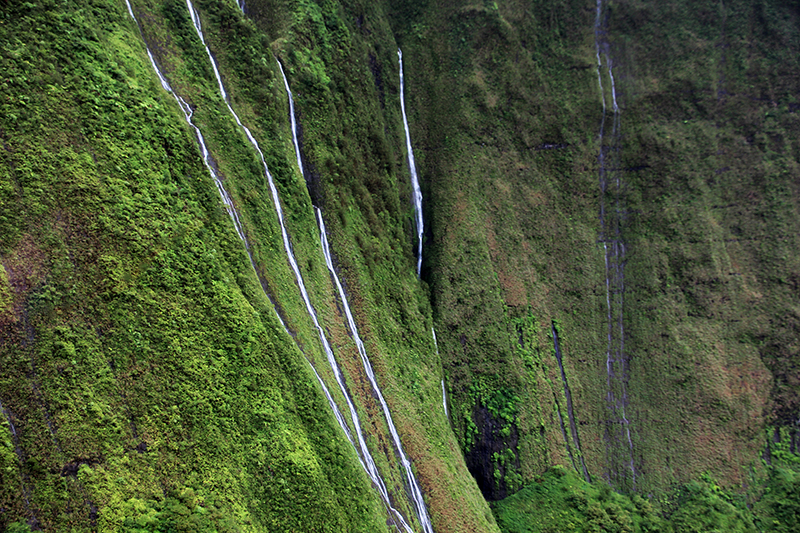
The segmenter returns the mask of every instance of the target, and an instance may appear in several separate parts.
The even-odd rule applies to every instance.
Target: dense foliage
[[[287,259],[276,209],[260,159],[227,108],[230,104],[258,142],[277,188],[293,255],[358,414],[392,505],[419,529],[399,455],[350,333],[323,256],[313,206],[322,210],[333,254],[368,354],[437,531],[793,531],[799,527],[800,351],[800,6],[789,0],[606,1],[244,0],[195,0],[207,44],[228,94],[225,102],[184,0],[130,0],[131,18],[125,0],[0,1],[0,531],[393,531],[397,525],[336,419],[314,370],[343,412],[347,407]],[[403,49],[408,117],[423,189],[425,228],[422,277],[416,277],[416,233],[399,96],[398,46]],[[205,137],[212,166],[237,209],[247,244],[238,236],[178,103],[155,76],[148,50]],[[296,163],[280,61],[294,93],[304,175]]]

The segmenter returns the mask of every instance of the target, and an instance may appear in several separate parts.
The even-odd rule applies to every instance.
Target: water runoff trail
[[[314,205],[316,216],[320,232],[320,241],[326,265],[338,292],[346,318],[348,328],[355,343],[364,369],[375,395],[379,401],[391,435],[395,449],[400,458],[405,473],[407,486],[412,503],[423,530],[427,533],[434,533],[421,490],[411,467],[389,409],[377,381],[363,342],[360,336],[343,287],[334,267],[331,254],[321,209]],[[290,120],[294,147],[299,170],[304,175],[304,171],[297,132],[297,126],[292,93],[282,66],[279,60],[278,65],[282,75],[289,102]],[[338,367],[335,360],[331,360],[331,365],[337,373]],[[343,383],[340,383],[343,392],[347,398]],[[369,450],[362,450],[363,455],[369,454]]]
[[[422,255],[422,242],[424,229],[423,225],[422,202],[422,195],[415,163],[406,113],[404,93],[404,76],[402,55],[402,51],[398,48],[398,54],[400,81],[400,97],[403,122],[404,126],[409,168],[411,176],[413,202],[415,209],[415,215],[418,244],[417,254],[418,258],[417,263],[417,274],[419,278],[421,273]]]
[[[214,168],[201,131],[192,121],[192,109],[185,100],[174,92],[158,66],[142,34],[151,64],[159,79],[163,89],[175,99],[182,111],[185,119],[195,132],[204,162],[217,187],[223,202],[230,216],[236,230],[246,249],[255,270],[255,263],[236,211],[230,198]],[[359,455],[360,462],[378,488],[384,502],[395,515],[406,531],[412,533],[402,517],[389,504],[388,494],[374,464],[370,459],[366,461]],[[326,385],[314,367],[307,360],[320,384],[337,421],[351,444],[353,444],[353,437],[344,416],[339,409]],[[285,231],[280,205],[276,200],[276,204],[290,261],[297,275],[297,266],[288,243],[288,238]],[[129,14],[137,25],[139,24],[128,0],[126,0]],[[194,21],[199,25],[199,20],[190,3],[187,2]],[[301,278],[299,284],[304,295],[307,307],[310,307]],[[277,193],[269,175],[273,198],[277,197]],[[366,446],[359,430],[359,443],[364,450]],[[321,333],[321,329],[314,313],[313,318],[316,326]],[[243,126],[251,142],[255,142],[248,130]],[[278,314],[278,318],[288,334],[288,330]],[[224,89],[218,76],[221,92],[225,95]],[[326,339],[322,344],[329,351]],[[215,73],[219,76],[215,65],[212,58]],[[352,408],[348,397],[348,404]],[[355,425],[358,426],[356,417]],[[237,117],[237,123],[241,124]]]
[[[597,77],[603,110],[599,133],[600,152],[598,158],[599,166],[601,240],[604,250],[607,318],[607,349],[606,353],[607,401],[611,415],[606,435],[611,475],[625,482],[626,475],[619,469],[630,471],[631,488],[635,489],[637,473],[634,462],[634,451],[629,422],[626,412],[628,402],[627,385],[629,377],[629,360],[625,351],[624,308],[624,271],[626,248],[621,234],[622,210],[621,200],[622,184],[621,180],[620,111],[618,106],[610,47],[606,37],[607,31],[607,14],[602,0],[597,0],[594,27]],[[623,442],[628,446],[628,465],[619,465],[614,450]],[[608,89],[604,88],[603,77],[608,79]],[[607,132],[609,117],[611,131]]]
[[[449,420],[449,414],[447,406],[447,402],[444,377],[442,377],[441,382],[443,407],[446,418]],[[436,334],[433,326],[431,329],[433,341],[437,358],[440,356]],[[443,373],[444,376],[444,370]]]
[[[173,90],[168,81],[157,64],[153,55],[142,33],[138,20],[135,15],[129,0],[125,0],[129,14],[139,29],[142,40],[144,42],[150,63],[158,78],[163,89],[170,94],[177,103],[183,114],[186,122],[194,131],[201,153],[204,164],[212,178],[225,208],[239,237],[243,243],[251,265],[260,281],[254,259],[238,213],[229,194],[225,188],[220,177],[216,171],[202,132],[193,120],[193,110],[189,104]],[[288,329],[275,308],[276,317],[288,334]],[[266,291],[262,284],[262,290]],[[272,301],[268,294],[266,296]]]
[[[268,182],[280,225],[284,247],[307,311],[317,331],[322,346],[340,389],[345,399],[358,445],[357,449],[360,453],[361,464],[377,488],[385,504],[405,530],[410,533],[412,530],[400,512],[393,507],[384,482],[366,444],[357,412],[346,389],[345,384],[329,342],[312,305],[297,262],[294,256],[285,223],[279,196],[273,179],[258,143],[250,131],[242,122],[231,106],[215,61],[205,41],[199,16],[190,0],[186,1],[195,30],[205,49],[217,80],[219,91],[229,111],[239,127],[243,130],[259,157]],[[331,408],[335,405],[330,395],[326,392]],[[342,425],[345,417],[337,415],[337,421]],[[352,433],[345,431],[352,443]],[[315,368],[315,375],[320,378]]]

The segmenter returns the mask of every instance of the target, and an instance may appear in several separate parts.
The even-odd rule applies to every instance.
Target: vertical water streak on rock
[[[307,311],[316,329],[325,354],[347,405],[358,443],[357,451],[360,451],[362,465],[378,491],[384,503],[407,532],[412,533],[412,530],[400,512],[392,506],[385,484],[366,444],[357,412],[348,392],[329,342],[312,305],[297,262],[294,256],[285,223],[279,196],[272,176],[267,166],[262,150],[249,129],[244,125],[231,105],[215,60],[205,41],[199,15],[193,6],[191,0],[185,0],[197,35],[204,47],[214,72],[220,93],[230,113],[244,133],[258,155],[271,192],[281,230],[284,247],[297,284]],[[341,422],[344,419],[336,419]]]
[[[177,103],[183,114],[185,120],[194,132],[201,152],[203,162],[214,182],[221,199],[239,237],[243,243],[251,265],[255,272],[264,293],[273,305],[276,316],[283,329],[289,334],[289,331],[261,280],[245,233],[237,211],[230,196],[224,186],[220,177],[215,170],[211,156],[201,131],[193,121],[193,110],[189,104],[173,90],[157,64],[145,39],[138,21],[134,14],[129,0],[125,0],[128,11],[139,31],[152,67],[158,78],[163,89],[170,94]]]
[[[381,401],[387,421],[389,427],[395,440],[395,445],[401,457],[405,458],[400,441],[393,424],[386,404],[372,372],[363,344],[359,336],[346,298],[342,287],[333,267],[321,212],[320,208],[313,206],[321,233],[320,240],[324,258],[339,292],[347,318],[349,327],[354,338],[365,369],[375,392]],[[298,130],[292,93],[286,75],[280,62],[276,58],[288,97],[292,138],[299,170],[304,175],[304,170],[297,132]],[[391,506],[387,497],[386,505],[405,523],[401,514]],[[416,481],[411,473],[411,479],[416,486]],[[369,453],[365,448],[362,453]]]
[[[445,416],[449,419],[449,414],[447,406],[446,390],[445,387],[444,371],[442,371],[443,376],[441,380],[442,394],[443,405]],[[432,326],[431,330],[435,349],[436,356],[439,357],[439,353],[438,344],[434,328]]]
[[[401,109],[404,127],[409,167],[413,192],[413,199],[415,210],[416,225],[418,240],[418,247],[417,274],[419,278],[421,273],[422,255],[422,241],[424,230],[423,224],[422,203],[422,196],[411,143],[410,134],[405,107],[404,88],[404,76],[402,56],[402,51],[398,48],[398,53],[400,80],[400,93]]]
[[[330,250],[321,209],[314,205],[315,212],[320,232],[320,242],[326,264],[337,289],[345,314],[348,327],[355,342],[366,373],[375,394],[379,400],[397,452],[400,456],[406,475],[413,504],[417,511],[419,519],[425,531],[432,531],[421,491],[410,466],[389,410],[378,384],[366,353],[365,347],[361,339],[343,287],[333,266]],[[284,70],[281,63],[277,61],[288,97],[292,138],[299,170],[304,173],[298,135],[298,130],[292,93]]]
[[[447,402],[445,386],[444,379],[441,380],[442,396],[443,406],[445,415],[449,420],[449,415],[447,407]]]
[[[581,468],[584,478],[587,482],[591,482],[591,478],[586,467],[581,448],[577,424],[575,419],[571,394],[563,365],[559,341],[558,340],[558,334],[554,323],[551,323],[551,330],[553,338],[555,355],[559,366],[567,406],[567,410],[571,433],[573,442],[581,464]]]
[[[388,406],[379,387],[365,348],[347,300],[345,292],[333,265],[321,210],[315,207],[318,222],[320,230],[320,238],[327,267],[335,284],[344,309],[349,329],[357,347],[364,369],[381,406],[397,452],[400,457],[405,473],[412,500],[421,525],[426,533],[434,533],[431,524],[420,488],[411,468],[411,463],[406,455]]]
[[[620,146],[620,111],[617,100],[613,63],[609,50],[609,44],[605,36],[606,30],[602,0],[597,0],[594,28],[597,77],[602,106],[602,114],[598,137],[600,148],[598,157],[600,194],[600,240],[603,244],[605,270],[607,329],[606,370],[607,378],[607,401],[610,413],[606,436],[610,470],[616,475],[613,449],[620,436],[624,435],[629,453],[628,468],[631,472],[631,486],[635,491],[636,479],[633,444],[626,409],[628,403],[627,386],[628,378],[628,359],[625,349],[624,306],[624,271],[626,251],[621,230],[623,215]],[[611,126],[610,140],[606,138],[606,123],[608,115],[607,97],[603,82],[604,73],[608,77],[610,94]],[[614,194],[613,210],[607,210],[607,196]]]
[[[163,89],[169,93],[175,99],[182,111],[185,119],[195,132],[205,165],[213,179],[239,236],[244,244],[252,266],[255,270],[255,263],[249,249],[249,245],[240,224],[238,215],[219,177],[213,167],[211,158],[201,131],[192,121],[193,112],[190,106],[179,96],[174,92],[155,61],[150,50],[145,41],[148,56],[152,66],[158,77]],[[324,382],[308,360],[306,359],[319,382],[339,424],[342,428],[349,441],[353,444],[352,436],[345,420]],[[138,27],[138,21],[135,16],[128,0],[125,1],[130,15]],[[276,309],[276,314],[281,324],[288,333],[287,328]],[[262,284],[262,290],[266,291]]]

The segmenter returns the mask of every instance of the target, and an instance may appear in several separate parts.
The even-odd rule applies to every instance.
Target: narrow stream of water
[[[557,331],[553,322],[551,329],[554,345],[554,351],[559,367],[566,400],[568,417],[573,440],[581,465],[582,471],[584,478],[587,482],[591,482],[590,476],[586,467],[584,458],[581,450],[580,441],[578,433],[578,429],[574,414],[571,392],[569,388],[562,360],[562,356]]]
[[[357,347],[364,368],[374,392],[378,399],[391,434],[396,451],[400,457],[406,475],[406,479],[410,492],[411,498],[415,508],[421,525],[426,533],[433,533],[426,506],[418,483],[411,467],[411,463],[406,455],[389,409],[377,381],[363,342],[360,336],[346,297],[345,292],[333,265],[321,210],[315,207],[320,231],[320,237],[327,267],[334,281],[343,305],[349,329]]]
[[[311,305],[296,263],[294,259],[283,222],[283,217],[276,189],[268,170],[261,151],[251,133],[241,122],[227,100],[227,94],[222,83],[219,72],[203,37],[198,16],[191,3],[187,0],[187,5],[196,31],[205,47],[215,73],[220,91],[229,110],[260,156],[268,180],[280,221],[285,249],[307,308],[321,339],[329,361],[333,361],[332,365],[348,405],[353,423],[357,431],[359,444],[356,449],[362,451],[358,456],[359,460],[378,490],[384,503],[397,521],[407,533],[414,533],[399,512],[393,508],[384,484],[366,447],[355,410],[343,386],[343,382],[336,365],[329,345]],[[193,122],[191,107],[179,96],[175,93],[162,73],[145,41],[147,51],[151,64],[159,79],[163,89],[175,99],[182,111],[187,122],[195,131],[205,164],[215,182],[223,202],[250,257],[251,264],[255,270],[255,264],[239,220],[238,215],[228,194],[215,171],[201,131]],[[337,421],[348,439],[354,446],[352,434],[345,419],[332,397],[324,382],[307,359],[320,384]],[[126,0],[129,14],[138,26],[138,21],[128,0]],[[287,332],[286,327],[278,314],[279,320]]]
[[[360,336],[343,287],[334,268],[321,209],[314,207],[320,234],[320,241],[326,265],[337,290],[344,310],[348,328],[355,342],[365,371],[374,393],[380,402],[386,422],[391,434],[396,453],[400,456],[401,462],[405,471],[407,484],[413,506],[416,510],[420,522],[425,532],[432,531],[425,504],[417,481],[411,469],[411,464],[405,453],[398,433],[392,419],[391,414],[376,379],[363,342]],[[278,65],[284,82],[289,104],[291,129],[294,148],[299,170],[304,173],[298,135],[298,130],[292,93],[282,65],[278,60]]]
[[[607,373],[607,401],[611,415],[607,445],[610,451],[621,436],[626,442],[629,453],[628,468],[631,474],[632,489],[635,488],[637,472],[634,463],[634,450],[626,408],[628,404],[627,384],[628,380],[628,357],[625,351],[624,306],[624,285],[625,247],[621,231],[621,225],[623,216],[620,145],[620,110],[618,106],[612,60],[606,35],[607,13],[604,9],[603,0],[597,0],[594,28],[597,76],[602,106],[602,117],[598,135],[600,150],[598,157],[600,190],[600,239],[603,243],[605,270],[607,329],[606,369]],[[611,132],[606,134],[606,125],[610,106]],[[613,208],[608,210],[607,199],[613,194]],[[608,95],[603,83],[604,74],[608,79]]]
[[[404,127],[409,167],[413,192],[412,197],[415,209],[416,227],[418,240],[417,261],[417,274],[419,278],[421,273],[422,255],[422,242],[424,230],[423,224],[422,201],[422,195],[414,158],[405,106],[404,87],[404,76],[402,55],[402,51],[398,49],[399,70],[400,78],[400,92],[401,108]]]
[[[231,105],[215,60],[205,41],[199,15],[192,4],[191,0],[186,0],[195,30],[205,49],[217,80],[219,91],[230,113],[245,134],[259,157],[272,194],[273,201],[280,225],[285,250],[308,314],[314,324],[327,359],[347,405],[356,439],[358,444],[357,449],[360,453],[362,465],[379,492],[384,503],[405,530],[412,533],[412,530],[403,516],[392,504],[382,477],[366,444],[358,414],[346,387],[331,347],[324,330],[312,305],[297,262],[294,256],[286,228],[279,196],[274,181],[258,143],[248,128],[244,125]],[[338,422],[344,421],[344,417],[337,418]],[[325,391],[331,403],[332,397]],[[296,123],[292,124],[296,132]]]
[[[447,406],[447,402],[445,385],[444,374],[443,370],[443,376],[441,380],[442,394],[442,399],[445,416],[449,419],[449,414]],[[435,349],[436,356],[439,357],[439,353],[438,344],[436,336],[435,330],[432,326],[431,331]]]

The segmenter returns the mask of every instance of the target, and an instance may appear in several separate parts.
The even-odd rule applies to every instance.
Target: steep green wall
[[[619,490],[662,491],[708,470],[727,486],[749,487],[764,475],[759,456],[767,443],[764,428],[777,424],[796,429],[795,328],[797,248],[797,79],[798,11],[795,3],[603,3],[598,34],[612,59],[619,113],[618,137],[612,140],[611,85],[603,58],[603,81],[607,105],[604,140],[599,138],[603,110],[598,86],[595,35],[596,6],[586,2],[523,3],[510,1],[478,4],[452,2],[417,10],[415,21],[396,26],[402,41],[430,77],[412,83],[413,136],[417,141],[430,212],[429,253],[423,276],[429,283],[454,415],[454,428],[469,461],[474,446],[512,450],[523,481],[552,461],[580,466],[574,438],[566,427],[567,451],[558,415],[567,423],[566,405],[550,332],[553,320],[559,326],[566,376],[573,396],[582,455],[593,478],[606,478]],[[607,316],[601,199],[609,217],[618,217],[624,249],[624,292],[610,294],[625,301],[614,309],[614,338],[619,339],[616,310],[622,308],[627,369],[616,368],[617,384],[612,384],[616,403],[625,395],[628,426],[617,421],[607,399]],[[503,497],[512,487],[481,465],[493,460],[483,456],[473,465],[489,498]],[[494,430],[474,426],[500,397],[517,413],[513,423],[493,417]],[[611,184],[601,198],[599,153],[614,165],[606,169]],[[510,440],[495,430],[506,423],[514,427]]]
[[[184,2],[131,2],[147,42],[174,90],[192,106],[194,121],[204,133],[216,167],[239,210],[258,272],[256,277],[175,100],[159,86],[140,35],[123,2],[99,1],[74,4],[53,1],[3,7],[2,227],[2,349],[3,460],[0,526],[23,522],[49,530],[381,531],[387,529],[387,513],[335,419],[305,358],[314,363],[343,410],[344,404],[288,266],[269,190],[256,155],[226,109]],[[336,351],[394,505],[414,524],[417,518],[406,496],[406,483],[384,421],[347,330],[324,263],[309,192],[294,163],[286,96],[274,56],[283,59],[296,95],[305,146],[338,261],[382,387],[425,494],[436,530],[492,530],[494,521],[464,463],[441,408],[440,367],[430,335],[430,305],[410,266],[408,187],[395,146],[402,132],[396,98],[384,112],[368,64],[374,45],[363,38],[348,11],[337,4],[249,5],[255,13],[282,13],[285,19],[244,18],[233,2],[197,2],[204,29],[236,111],[258,139],[279,189],[289,234],[314,305]],[[378,30],[388,77],[396,78],[395,46],[380,15],[368,12]],[[372,210],[368,187],[385,195]],[[277,319],[276,308],[292,334],[287,336]]]
[[[338,359],[394,505],[419,529],[398,455],[357,353],[322,255],[312,204],[322,208],[336,266],[437,531],[498,531],[487,501],[548,489],[542,473],[555,464],[626,493],[646,495],[667,515],[675,487],[704,502],[724,489],[757,500],[768,473],[776,502],[792,489],[793,473],[768,467],[797,454],[800,104],[800,8],[796,2],[600,2],[595,2],[246,1],[244,15],[234,0],[196,0],[204,30],[236,112],[258,140],[277,185],[291,242],[312,301]],[[286,258],[277,217],[260,160],[228,112],[183,0],[132,0],[138,28],[122,0],[0,2],[0,529],[24,523],[50,531],[387,531],[395,528],[328,405],[309,363],[317,369],[342,410],[346,408]],[[194,133],[150,66],[145,43],[203,132],[215,165],[241,216],[255,272],[200,156]],[[414,216],[399,97],[398,46],[403,48],[408,116],[424,196],[425,234],[421,280],[416,277]],[[568,476],[571,490],[629,510],[637,527],[654,517],[643,501],[615,499]],[[282,62],[294,94],[306,176],[298,172],[290,133],[288,103],[276,61]],[[624,243],[624,274],[607,293],[607,249]],[[609,379],[609,303],[612,344],[626,354]],[[619,113],[613,116],[607,58],[611,58]],[[758,504],[766,516],[783,516],[769,497]],[[597,45],[601,46],[603,95],[598,88]],[[720,485],[684,485],[705,475]],[[445,381],[449,418],[443,412],[441,381]]]

